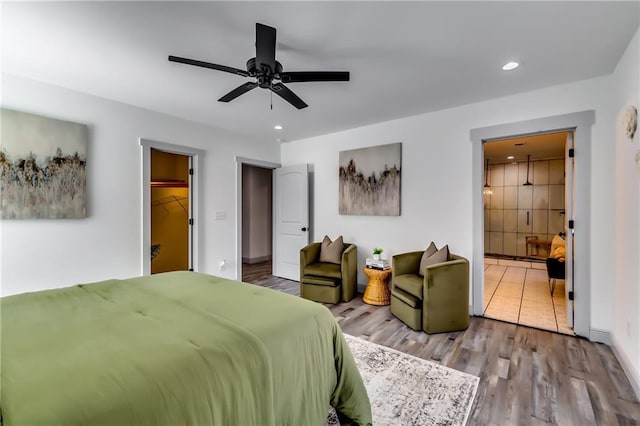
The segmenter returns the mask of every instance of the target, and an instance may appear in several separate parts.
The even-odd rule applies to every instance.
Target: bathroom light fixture
[[[530,159],[530,155],[527,155],[527,179],[523,186],[531,186],[532,184],[529,180]]]
[[[485,174],[485,182],[484,186],[485,188],[489,188],[490,186],[488,182],[489,163],[489,160],[487,157],[486,161]]]
[[[520,63],[511,61],[512,62],[508,62],[501,68],[505,71],[508,71],[516,69],[518,66],[519,68],[519,64]]]
[[[274,128],[276,130],[282,130],[283,128],[283,126],[279,125],[275,125]]]
[[[512,160],[515,158],[513,157],[515,156],[511,155],[507,157],[508,160]]]
[[[486,194],[491,195],[493,190],[489,189],[491,187],[488,182],[489,163],[489,159],[487,157],[486,161],[485,174],[485,182],[484,187],[483,194]]]

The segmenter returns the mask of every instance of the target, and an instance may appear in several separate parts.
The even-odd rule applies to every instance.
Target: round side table
[[[391,269],[384,270],[380,270],[364,267],[363,270],[364,274],[369,278],[363,298],[363,302],[373,305],[390,305],[390,292],[386,282],[388,277],[391,275]]]

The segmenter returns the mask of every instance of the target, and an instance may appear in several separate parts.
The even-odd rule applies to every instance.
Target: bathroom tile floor
[[[564,280],[557,280],[553,296],[550,292],[545,263],[489,258],[485,258],[485,275],[484,316],[491,318],[570,335],[574,335],[573,330],[567,326],[567,312]]]

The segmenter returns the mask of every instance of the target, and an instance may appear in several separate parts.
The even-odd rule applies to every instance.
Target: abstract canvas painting
[[[88,135],[88,129],[85,125],[48,118],[37,115],[6,109],[0,110],[1,119],[0,166],[0,218],[5,219],[70,219],[86,217],[86,155]]]
[[[341,151],[339,155],[339,215],[363,215],[400,216],[401,180],[401,159],[402,143],[389,144],[346,151]]]

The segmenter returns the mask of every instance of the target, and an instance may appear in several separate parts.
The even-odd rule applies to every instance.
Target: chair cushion
[[[416,297],[421,300],[423,300],[423,288],[424,278],[419,275],[415,274],[403,274],[395,277],[393,282],[394,286]]]
[[[566,243],[564,239],[558,235],[555,235],[552,240],[551,245],[549,257],[560,260],[564,262],[566,255]]]
[[[446,245],[433,254],[425,259],[426,251],[421,261],[420,266],[418,273],[420,276],[424,276],[424,272],[425,268],[431,265],[438,263],[444,262],[449,260],[449,254],[448,245]]]
[[[396,298],[412,308],[417,309],[422,309],[422,303],[420,299],[397,287],[395,287],[391,293]]]
[[[553,253],[553,251],[557,249],[559,247],[566,247],[566,243],[565,241],[560,235],[556,234],[553,238],[551,242],[550,252]],[[553,256],[548,256],[551,257]]]
[[[343,236],[339,236],[336,240],[332,242],[330,238],[326,234],[321,243],[320,256],[319,258],[320,262],[333,263],[337,264],[341,264],[342,253],[344,250]]]
[[[435,254],[438,250],[436,246],[433,241],[432,241],[428,247],[423,254],[421,260],[418,272],[418,274],[422,275],[425,267],[427,266],[425,263],[429,257],[430,257]]]
[[[341,268],[339,264],[319,262],[311,264],[304,268],[304,275],[310,275],[324,277],[329,277],[339,279],[341,279]]]
[[[323,286],[331,287],[335,287],[339,285],[339,280],[334,278],[329,278],[313,276],[305,275],[302,279],[302,284],[318,285]]]

